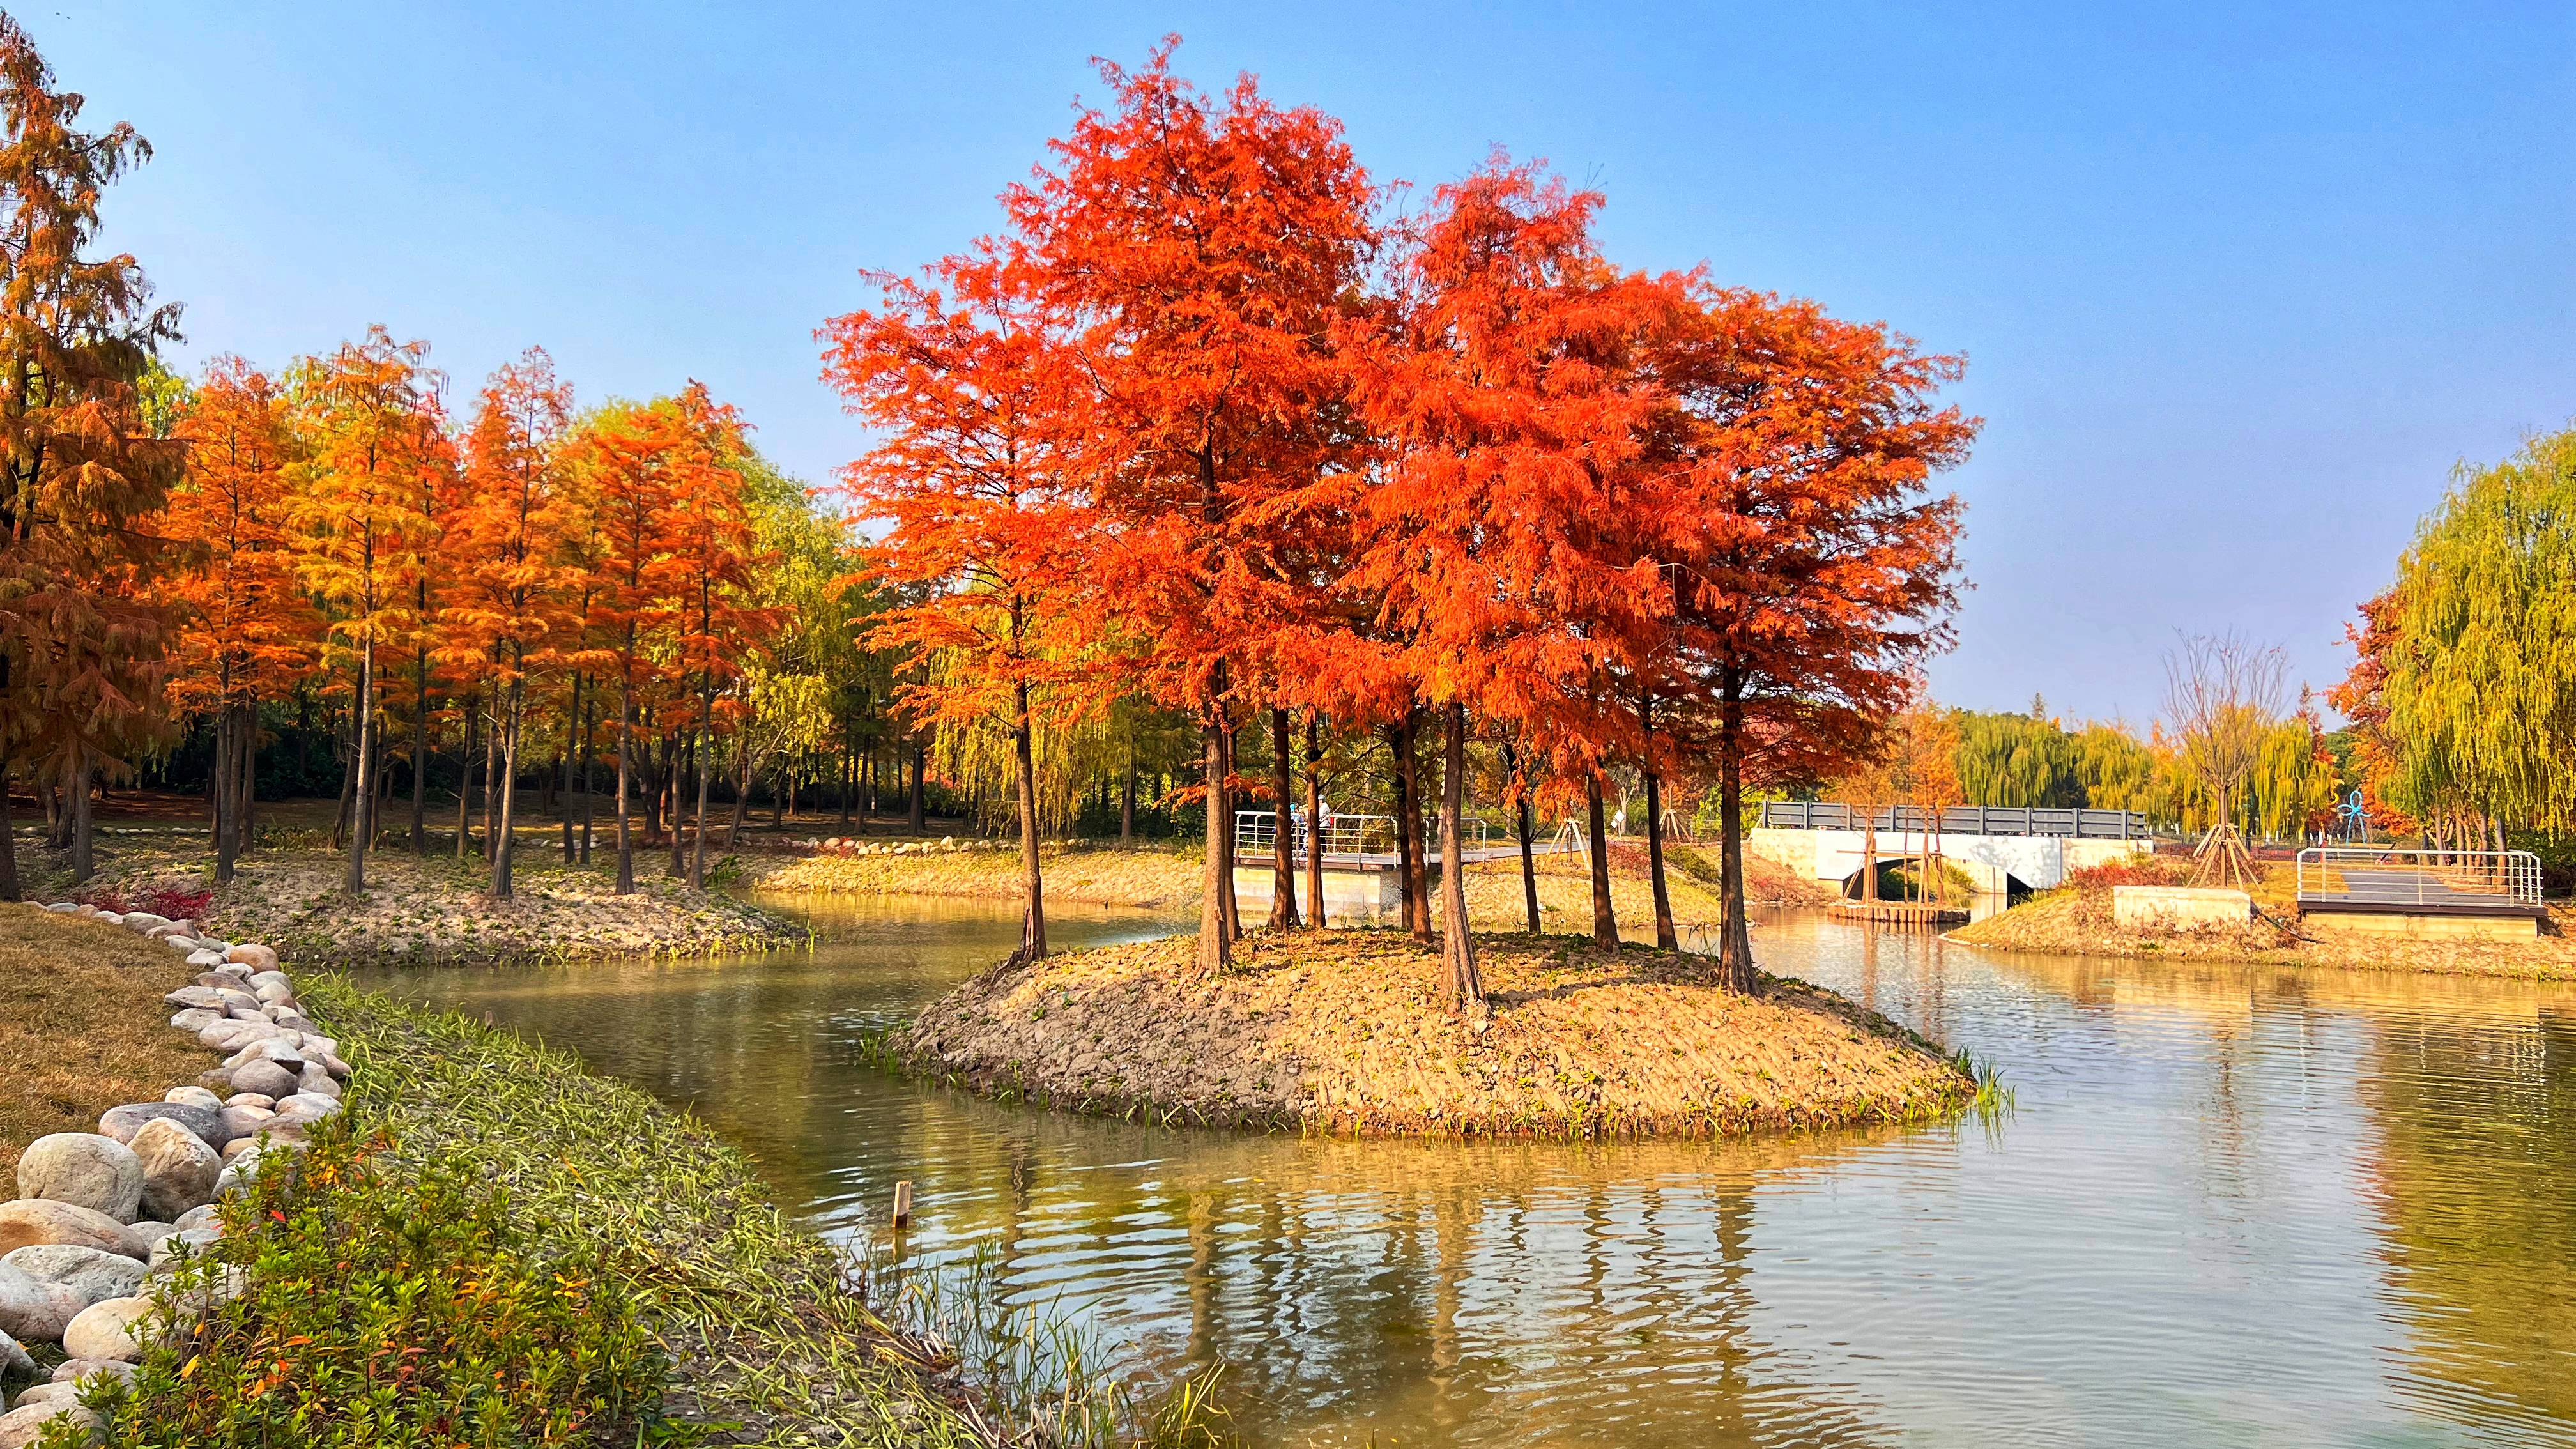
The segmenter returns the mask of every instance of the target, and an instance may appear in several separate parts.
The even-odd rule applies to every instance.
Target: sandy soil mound
[[[993,969],[941,1000],[885,1043],[893,1059],[985,1092],[1079,1110],[1192,1123],[1371,1134],[1688,1135],[1924,1118],[1958,1106],[1974,1091],[1969,1080],[1920,1039],[1824,990],[1785,980],[1748,999],[1706,985],[1703,959],[1633,947],[1605,957],[1573,937],[1495,936],[1480,941],[1493,1016],[1475,1024],[1443,1012],[1439,952],[1395,931],[1248,936],[1230,972],[1212,980],[1198,971],[1188,936],[1057,956],[1027,967]]]

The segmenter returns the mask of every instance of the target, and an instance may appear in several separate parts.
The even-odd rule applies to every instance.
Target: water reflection
[[[818,951],[749,965],[650,965],[401,975],[401,990],[494,1014],[700,1113],[760,1156],[787,1198],[826,1231],[856,1231],[882,1217],[894,1179],[915,1181],[922,1222],[907,1250],[941,1255],[996,1240],[1019,1298],[1080,1303],[1143,1364],[1224,1361],[1256,1442],[1325,1445],[2030,1443],[2532,1443],[2576,1441],[2576,993],[2562,986],[1994,955],[1800,917],[1767,922],[1758,944],[1770,969],[1822,982],[2000,1063],[2020,1102],[2009,1122],[1723,1144],[1407,1144],[1240,1137],[1026,1112],[884,1077],[857,1062],[850,1041],[1008,950],[1018,927],[1009,907],[890,900],[816,908],[828,938]],[[1155,918],[1099,914],[1050,922],[1068,942],[1128,939],[1167,928]]]

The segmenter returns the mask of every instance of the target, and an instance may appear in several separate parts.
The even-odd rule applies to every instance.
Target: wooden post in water
[[[894,1186],[894,1198],[892,1216],[892,1226],[897,1229],[908,1228],[912,1210],[912,1184],[908,1181],[898,1181]]]

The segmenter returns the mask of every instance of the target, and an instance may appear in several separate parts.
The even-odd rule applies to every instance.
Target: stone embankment
[[[130,1377],[153,1337],[214,1306],[212,1301],[174,1301],[164,1280],[192,1253],[221,1235],[215,1203],[245,1186],[271,1155],[301,1151],[311,1128],[338,1110],[348,1070],[336,1043],[305,1015],[272,947],[201,936],[194,922],[59,903],[42,909],[112,924],[162,941],[201,971],[194,984],[170,993],[171,1025],[225,1056],[223,1064],[156,1101],[119,1105],[102,1114],[96,1132],[50,1134],[28,1144],[17,1166],[18,1199],[0,1203],[0,1382],[37,1373],[28,1345],[59,1345],[64,1357],[47,1379],[0,1402],[0,1449],[32,1446],[54,1420],[69,1417],[94,1440],[105,1426],[78,1398],[97,1375]],[[237,1273],[211,1285],[209,1295],[240,1291]]]

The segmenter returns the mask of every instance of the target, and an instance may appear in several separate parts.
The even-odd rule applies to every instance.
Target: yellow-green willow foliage
[[[2087,799],[2072,740],[2053,719],[2021,714],[1989,714],[1959,711],[1956,776],[1965,802],[1998,807],[2067,807],[2084,805]]]
[[[2393,776],[2383,787],[2392,804],[2425,819],[2466,811],[2516,827],[2557,831],[2576,826],[2576,428],[2531,439],[2517,455],[2489,468],[2458,467],[2451,489],[2399,562],[2393,637],[2386,651],[2382,701]]]

